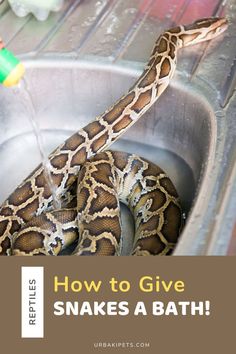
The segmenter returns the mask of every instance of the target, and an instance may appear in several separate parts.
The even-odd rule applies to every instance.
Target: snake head
[[[209,32],[214,32],[214,30],[216,35],[217,35],[224,32],[227,28],[228,26],[228,22],[226,18],[212,17],[213,18],[208,18],[202,19],[195,21],[193,25],[197,26],[195,27],[208,28]],[[213,38],[212,36],[211,38]]]
[[[179,36],[184,44],[181,45],[186,46],[199,43],[203,41],[209,40],[215,38],[226,30],[228,26],[228,22],[226,18],[222,18],[214,17],[212,18],[208,18],[200,19],[189,25],[184,26],[185,33]]]

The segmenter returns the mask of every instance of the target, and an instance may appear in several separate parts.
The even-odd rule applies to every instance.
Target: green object
[[[3,83],[8,76],[12,71],[20,62],[8,49],[4,48],[3,47],[0,51],[0,82]]]

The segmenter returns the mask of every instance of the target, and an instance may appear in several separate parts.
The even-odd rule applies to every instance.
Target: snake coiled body
[[[37,249],[40,254],[51,255],[56,255],[80,236],[80,241],[73,254],[80,255],[120,255],[122,245],[119,201],[123,202],[130,210],[135,221],[135,239],[132,254],[136,255],[151,254],[167,254],[174,248],[181,226],[181,210],[176,190],[169,178],[159,167],[137,155],[114,151],[104,151],[87,160],[79,173],[77,195],[77,208],[52,211],[34,218],[20,230],[14,244],[14,254],[29,254]]]
[[[227,20],[218,18],[211,18],[197,21],[188,26],[180,26],[169,30],[163,33],[156,42],[149,61],[144,71],[133,87],[115,104],[92,122],[69,138],[49,156],[51,167],[51,178],[56,188],[57,197],[61,199],[64,204],[68,206],[74,197],[73,191],[75,187],[78,174],[81,168],[89,158],[106,149],[140,118],[154,103],[167,87],[175,71],[177,52],[179,48],[214,38],[224,31],[227,26]],[[40,231],[31,235],[31,244],[35,245],[34,249],[28,244],[28,250],[24,252],[26,241],[19,230],[36,217],[36,222],[42,226],[43,218],[45,223],[48,216],[43,213],[51,212],[53,200],[52,194],[44,173],[44,169],[41,164],[9,197],[3,204],[0,211],[0,255],[10,255],[13,248],[13,254],[46,254],[41,248]],[[157,254],[146,249],[144,245],[138,245],[134,252]],[[92,250],[88,245],[88,240],[85,246],[87,254],[91,254]],[[56,236],[53,241],[55,245],[54,249],[60,248]],[[51,223],[57,228],[57,220],[52,216]],[[71,219],[75,218],[74,209],[70,209]],[[68,239],[74,236],[68,231]],[[61,210],[61,219],[65,215]],[[151,222],[146,226],[151,229]],[[83,252],[79,247],[77,253]],[[145,238],[148,245],[149,237]],[[159,253],[163,253],[161,247]],[[170,192],[170,197],[174,196]],[[117,253],[117,245],[115,247]]]

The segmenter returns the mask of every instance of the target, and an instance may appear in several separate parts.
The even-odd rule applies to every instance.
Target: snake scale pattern
[[[51,167],[51,177],[56,189],[56,195],[62,202],[62,210],[53,210],[53,197],[42,165],[36,168],[8,198],[3,204],[0,210],[0,255],[57,255],[62,249],[75,240],[79,240],[73,254],[78,255],[118,255],[122,244],[119,211],[119,199],[127,204],[134,216],[136,232],[132,255],[146,255],[169,254],[177,241],[182,225],[181,209],[176,191],[171,181],[161,169],[150,162],[135,155],[117,152],[104,151],[136,122],[154,103],[167,87],[175,71],[177,52],[179,48],[215,38],[227,28],[227,20],[223,18],[209,18],[199,20],[190,25],[175,27],[163,33],[157,40],[148,63],[135,84],[120,100],[89,124],[70,137],[49,156]],[[75,195],[79,200],[75,207]]]

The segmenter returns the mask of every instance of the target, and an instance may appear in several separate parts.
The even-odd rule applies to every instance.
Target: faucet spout
[[[10,87],[18,84],[22,77],[23,77],[25,70],[25,68],[18,58],[16,58],[14,54],[6,48],[5,48],[4,44],[0,38],[0,82],[3,86]]]

